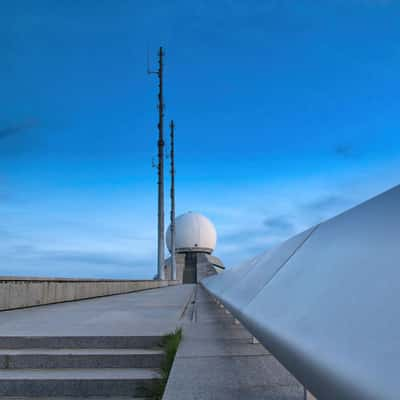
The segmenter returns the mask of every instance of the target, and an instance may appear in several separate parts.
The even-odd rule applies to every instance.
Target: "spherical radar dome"
[[[175,246],[177,252],[196,251],[202,251],[211,253],[215,250],[217,238],[216,229],[210,220],[201,214],[191,212],[178,216],[175,220],[176,241]],[[166,236],[167,247],[171,253],[171,228],[169,225]]]

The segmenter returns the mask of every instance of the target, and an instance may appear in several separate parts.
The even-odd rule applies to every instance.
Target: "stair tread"
[[[160,370],[153,368],[81,368],[77,369],[73,368],[66,368],[64,369],[0,369],[0,381],[9,380],[85,380],[114,380],[151,379],[160,379]]]
[[[164,353],[162,349],[139,349],[133,348],[129,349],[121,348],[93,348],[65,348],[61,349],[43,348],[25,348],[21,349],[0,349],[0,356],[5,355],[40,355],[44,354],[49,355],[158,355]]]
[[[55,348],[59,349],[68,348],[126,348],[130,349],[134,348],[149,349],[157,347],[162,340],[162,336],[157,335],[137,336],[95,336],[91,335],[85,336],[80,335],[78,336],[0,336],[0,348],[4,350],[11,349],[36,348]]]
[[[149,400],[149,398],[142,397],[120,396],[115,396],[101,397],[97,396],[83,397],[68,396],[68,397],[59,396],[53,397],[40,396],[40,398],[36,397],[12,396],[1,396],[1,400],[39,400],[37,399],[44,400],[129,400]]]

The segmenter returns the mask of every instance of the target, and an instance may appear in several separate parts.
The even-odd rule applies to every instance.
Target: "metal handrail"
[[[400,364],[400,199],[400,185],[372,199],[296,236],[240,266],[202,280],[203,287],[220,302],[319,400],[390,400],[400,399],[400,382],[398,375]]]

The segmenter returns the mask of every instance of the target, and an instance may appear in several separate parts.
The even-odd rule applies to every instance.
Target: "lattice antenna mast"
[[[171,120],[170,125],[170,142],[171,148],[170,153],[171,171],[170,169],[171,175],[171,188],[170,192],[171,200],[170,225],[171,241],[171,262],[172,280],[177,280],[176,266],[175,247],[176,249],[175,240],[176,236],[175,225],[175,173],[174,150],[174,128],[175,126],[173,120]]]
[[[159,133],[157,145],[158,145],[158,163],[157,167],[158,171],[158,245],[158,263],[157,261],[158,271],[157,277],[160,281],[165,279],[164,264],[165,257],[164,252],[164,233],[165,229],[164,224],[164,145],[163,122],[164,114],[163,91],[163,56],[165,55],[162,47],[160,47],[158,52],[159,66],[158,71],[151,71],[148,66],[147,74],[156,74],[159,80],[158,107],[159,114],[158,129]]]

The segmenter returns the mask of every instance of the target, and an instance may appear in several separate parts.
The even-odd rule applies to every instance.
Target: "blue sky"
[[[379,0],[279,1],[61,1],[3,1],[0,19],[1,76],[0,147],[0,275],[18,275],[151,278],[156,271],[156,173],[150,162],[156,155],[157,93],[155,77],[146,75],[147,47],[154,61],[159,45],[166,47],[165,96],[167,121],[172,117],[176,122],[177,214],[192,210],[206,214],[215,224],[220,238],[216,253],[230,267],[308,227],[399,183],[399,128],[400,2]]]

